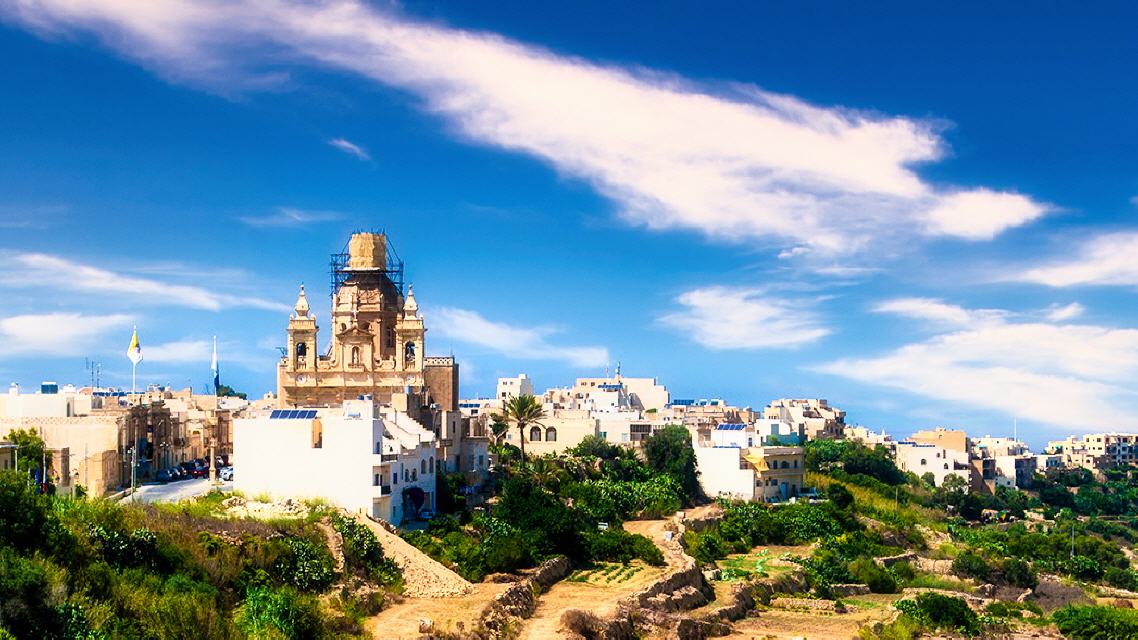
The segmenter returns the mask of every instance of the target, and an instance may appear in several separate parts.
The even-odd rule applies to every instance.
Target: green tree
[[[17,429],[9,432],[6,439],[17,447],[18,457],[17,470],[28,476],[33,470],[40,469],[45,462],[49,468],[52,463],[52,453],[46,450],[45,442],[34,429]]]
[[[681,487],[687,499],[690,500],[701,494],[696,460],[690,432],[685,427],[678,425],[670,425],[645,438],[643,446],[648,465],[652,471],[672,476]]]
[[[525,456],[524,445],[526,436],[525,430],[533,426],[541,426],[541,420],[546,417],[542,405],[534,396],[526,394],[519,396],[511,396],[504,405],[502,414],[493,416],[494,422],[513,423],[518,429],[521,458],[521,465],[525,467]]]
[[[239,392],[227,385],[222,384],[217,387],[216,395],[220,397],[236,397],[242,399],[247,399],[247,394],[243,392]]]

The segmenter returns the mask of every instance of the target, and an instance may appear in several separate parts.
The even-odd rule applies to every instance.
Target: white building
[[[236,419],[233,426],[234,456],[241,464],[235,478],[235,487],[249,496],[266,494],[274,498],[326,499],[340,507],[398,524],[422,510],[435,508],[436,443],[434,433],[424,428],[404,413],[380,406],[369,400],[348,400],[340,407],[274,411],[270,414]]]
[[[935,486],[942,486],[947,477],[956,476],[969,483],[971,475],[967,452],[954,450],[939,445],[909,441],[896,442],[895,453],[895,460],[899,469],[906,472],[911,472],[922,478],[927,473],[933,474]]]
[[[504,403],[509,397],[519,397],[523,395],[534,395],[534,388],[532,383],[527,374],[523,373],[511,378],[499,378],[497,385],[496,400],[500,403]]]
[[[711,430],[707,439],[702,439],[697,431],[692,432],[694,449],[700,474],[700,482],[703,492],[710,497],[724,497],[752,501],[778,502],[797,496],[804,490],[805,459],[803,447],[775,446],[753,446],[757,441],[753,427],[739,423],[724,423]]]

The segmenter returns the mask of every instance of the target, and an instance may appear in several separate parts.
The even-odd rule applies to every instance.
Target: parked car
[[[219,476],[222,481],[233,481],[233,466],[226,466],[221,468],[219,472]]]
[[[164,483],[170,482],[173,478],[170,471],[166,469],[161,469],[155,474],[154,478],[157,482]]]
[[[190,478],[202,478],[208,476],[208,469],[200,464],[196,461],[188,461],[181,463],[180,467],[188,473]]]
[[[178,481],[186,479],[188,477],[180,467],[174,466],[166,470],[170,477],[170,481]]]

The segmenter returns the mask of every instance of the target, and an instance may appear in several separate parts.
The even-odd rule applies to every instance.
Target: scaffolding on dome
[[[378,275],[388,280],[398,291],[400,296],[405,295],[404,286],[404,262],[398,255],[390,241],[386,236],[385,229],[374,232],[385,236],[385,269],[368,270],[366,273]],[[350,259],[349,244],[345,243],[343,251],[330,255],[330,296],[334,303],[336,294],[348,279],[354,275],[358,276],[365,272],[351,268],[349,264]]]

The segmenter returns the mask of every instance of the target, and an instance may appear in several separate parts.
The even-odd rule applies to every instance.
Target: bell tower
[[[317,345],[316,340],[318,328],[314,316],[310,315],[310,308],[303,285],[301,285],[299,295],[289,322],[288,331],[288,371],[293,372],[316,371]]]

